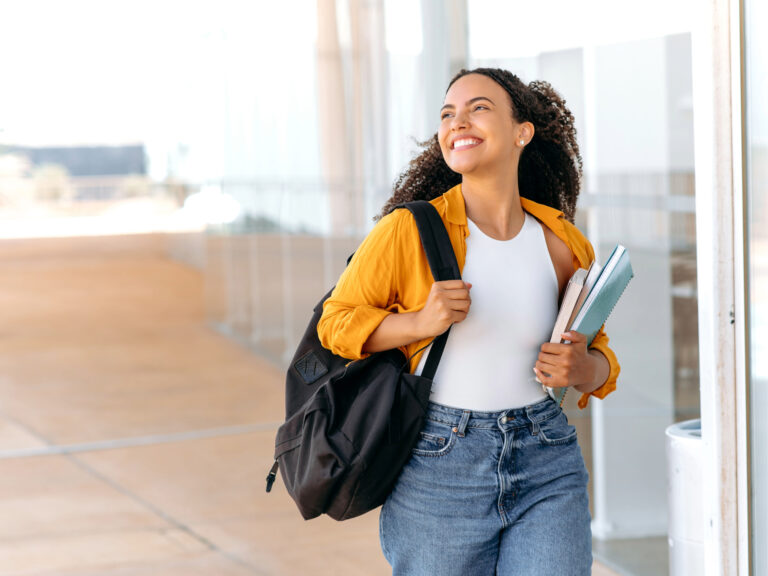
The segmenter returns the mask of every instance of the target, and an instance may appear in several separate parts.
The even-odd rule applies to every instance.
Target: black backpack
[[[408,458],[422,428],[434,376],[450,330],[435,338],[422,375],[409,374],[409,359],[398,349],[375,353],[364,359],[353,361],[335,355],[321,346],[317,333],[317,324],[322,314],[323,302],[332,294],[330,290],[314,309],[314,314],[293,358],[286,377],[286,421],[278,430],[275,443],[275,462],[267,478],[267,493],[271,490],[278,468],[288,491],[306,520],[324,513],[337,520],[356,517],[383,504]],[[436,209],[428,202],[422,200],[400,205],[413,213],[434,280],[460,279],[459,268],[445,227]]]

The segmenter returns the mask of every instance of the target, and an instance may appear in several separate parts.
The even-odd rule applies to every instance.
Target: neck
[[[516,175],[515,179],[493,177],[479,178],[465,175],[462,180],[462,193],[464,197],[467,216],[487,233],[495,238],[506,239],[515,236],[522,227],[525,218],[523,209],[521,204]]]

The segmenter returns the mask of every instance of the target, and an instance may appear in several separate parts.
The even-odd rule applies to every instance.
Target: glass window
[[[765,490],[755,489],[768,481],[768,426],[762,414],[768,406],[768,357],[765,344],[768,340],[768,112],[765,106],[768,93],[768,39],[758,32],[757,22],[768,17],[768,7],[765,2],[749,0],[745,3],[746,102],[747,143],[746,148],[747,178],[748,281],[750,318],[749,351],[750,362],[748,374],[750,385],[749,411],[750,415],[751,471],[751,525],[752,574],[768,574],[768,550],[763,544],[768,538],[768,500]]]

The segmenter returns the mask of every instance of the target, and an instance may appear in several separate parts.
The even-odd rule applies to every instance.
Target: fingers
[[[456,289],[454,290],[446,290],[442,292],[446,299],[453,300],[470,300],[471,296],[470,291],[466,289]]]
[[[537,363],[533,370],[540,382],[545,385],[553,388],[568,387],[567,383],[560,374],[555,373],[551,373],[546,370],[541,368],[538,362]]]
[[[546,352],[543,344],[534,367],[534,371],[541,382],[547,386],[552,387],[565,387],[569,386],[568,374],[572,364],[570,357],[574,350],[572,346],[567,344],[550,344],[546,346],[557,353]]]
[[[441,334],[453,324],[461,322],[467,317],[471,304],[470,290],[472,285],[461,280],[451,280],[433,283],[425,306],[419,313],[419,323],[424,332],[431,336]]]
[[[537,365],[541,369],[549,373],[561,373],[568,374],[577,364],[577,353],[572,349],[566,349],[563,353],[557,354],[553,354],[545,352],[540,352],[537,359]],[[570,345],[559,345],[567,348]]]
[[[458,280],[450,280],[452,281],[436,282],[434,283],[431,290],[435,297],[456,301],[463,301],[461,300],[471,301],[470,292],[471,284]]]
[[[434,284],[441,288],[449,290],[468,288],[471,288],[471,283],[465,282],[459,279],[460,280],[449,280],[434,282]]]
[[[566,344],[545,343],[541,345],[539,354],[534,369],[541,382],[550,387],[563,387],[572,386],[575,382],[588,381],[591,377],[588,373],[589,366],[584,359],[587,355],[587,340],[585,335],[574,331],[563,333],[562,338],[571,342]]]
[[[454,322],[461,321],[465,318],[469,311],[471,306],[471,299],[467,297],[466,299],[448,299],[444,301],[444,304],[450,312],[452,316],[451,321]]]
[[[586,348],[587,341],[585,335],[574,331],[562,333],[561,338],[570,342],[571,343],[550,343],[548,342],[541,345],[541,351],[554,354],[566,354],[575,349]]]
[[[551,374],[555,372],[559,372],[570,367],[570,363],[559,356],[540,354],[536,362],[535,366],[547,373]]]
[[[548,353],[541,351],[538,356],[538,361],[539,361],[545,364],[552,365],[556,365],[561,355]]]

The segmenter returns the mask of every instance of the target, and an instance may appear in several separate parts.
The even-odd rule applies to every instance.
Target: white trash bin
[[[704,548],[705,520],[703,508],[703,447],[701,437],[701,419],[677,423],[666,428],[666,446],[668,477],[668,532],[670,576],[700,576],[704,574]]]

